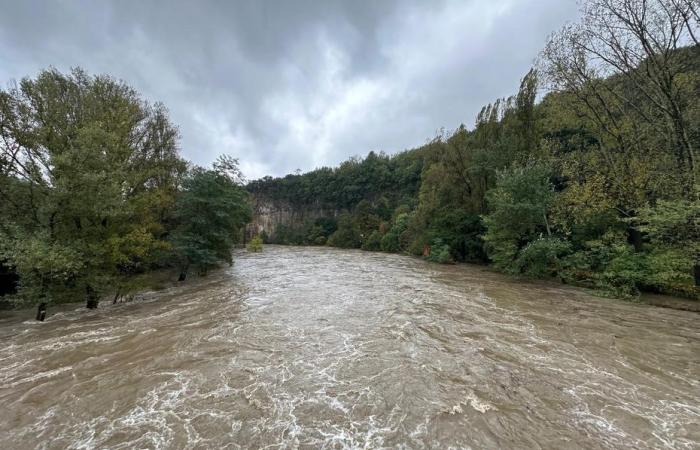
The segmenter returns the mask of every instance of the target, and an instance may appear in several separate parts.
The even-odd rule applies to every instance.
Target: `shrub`
[[[328,238],[328,245],[335,247],[346,248],[359,248],[361,242],[360,235],[351,215],[347,213],[339,215],[337,230]]]
[[[442,240],[438,238],[432,241],[430,252],[426,259],[432,262],[444,264],[453,262],[449,246],[442,241]]]
[[[540,238],[527,244],[519,253],[514,263],[514,267],[518,272],[528,276],[539,278],[561,275],[561,258],[571,252],[571,245],[567,242],[558,238],[550,238],[540,237]]]
[[[453,209],[439,210],[435,215],[430,218],[429,233],[432,239],[439,238],[450,247],[451,253],[454,259],[458,261],[469,261],[474,262],[486,260],[483,243],[481,236],[485,230],[480,216],[461,209]]]
[[[363,250],[372,251],[377,251],[381,250],[381,244],[383,236],[380,231],[376,230],[371,233],[363,243],[361,247]]]
[[[635,253],[633,248],[627,241],[623,232],[617,231],[606,232],[600,239],[586,242],[584,248],[565,258],[562,262],[562,275],[565,280],[577,283],[589,284],[612,296],[619,297],[630,297],[638,295],[640,283],[644,282],[648,272],[645,266],[644,255]]]
[[[409,214],[403,213],[397,216],[394,224],[381,240],[381,250],[388,252],[398,252],[402,250],[401,240],[401,236],[406,230],[408,226]]]
[[[399,241],[399,236],[395,233],[386,233],[382,238],[380,242],[380,250],[387,252],[397,252],[400,250]]]
[[[249,242],[247,246],[247,251],[252,252],[261,252],[263,248],[263,239],[259,236],[254,236]]]

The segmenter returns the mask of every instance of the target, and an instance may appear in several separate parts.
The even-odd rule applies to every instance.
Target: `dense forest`
[[[443,132],[424,146],[391,156],[373,151],[364,158],[352,158],[336,168],[321,168],[305,174],[251,181],[246,187],[254,196],[299,207],[340,211],[337,215],[320,218],[296,227],[281,224],[266,240],[273,243],[325,245],[421,255],[434,262],[484,262],[510,274],[533,277],[553,277],[565,282],[594,287],[616,296],[633,296],[642,290],[698,297],[700,290],[700,217],[698,150],[700,143],[700,47],[698,43],[699,8],[696,1],[666,1],[590,0],[582,3],[580,20],[553,34],[534,67],[524,78],[516,95],[483,107],[473,128],[461,126],[452,132]]]
[[[90,76],[78,68],[65,75],[51,68],[33,79],[27,78],[0,93],[0,282],[2,299],[20,304],[47,304],[86,299],[88,307],[96,307],[99,300],[107,295],[115,301],[138,287],[139,276],[158,270],[176,270],[184,280],[191,267],[202,273],[221,262],[230,262],[232,246],[252,214],[236,160],[228,156],[221,156],[210,169],[191,166],[178,155],[178,130],[170,121],[163,105],[149,105],[129,85],[105,76]]]

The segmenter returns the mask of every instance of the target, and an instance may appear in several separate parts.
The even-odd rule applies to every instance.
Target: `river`
[[[0,320],[0,449],[261,448],[655,448],[691,449],[700,447],[700,314],[600,298],[567,286],[513,280],[476,266],[440,266],[405,256],[330,249],[267,246],[262,254],[237,253],[234,266],[148,296],[144,301],[86,310],[76,305],[50,312],[44,324],[15,314]]]

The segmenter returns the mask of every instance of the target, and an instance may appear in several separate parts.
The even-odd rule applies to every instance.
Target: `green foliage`
[[[267,177],[248,183],[247,188],[253,195],[265,198],[270,201],[287,204],[296,208],[313,207],[322,209],[347,210],[354,210],[362,200],[376,202],[377,213],[382,219],[387,219],[391,209],[403,199],[411,199],[415,197],[419,184],[423,162],[420,155],[410,152],[404,152],[390,157],[382,153],[370,152],[365,159],[352,158],[333,169],[326,167],[318,169],[302,175],[288,175],[282,178]]]
[[[262,252],[263,248],[263,239],[259,236],[254,236],[248,243],[246,248],[248,252]]]
[[[381,250],[381,244],[383,236],[381,232],[377,230],[375,230],[365,239],[361,246],[362,250],[373,251],[377,251]]]
[[[435,215],[432,219],[427,229],[428,234],[445,243],[450,249],[452,258],[457,261],[479,262],[485,260],[486,258],[482,236],[485,230],[481,217],[477,214],[471,213],[463,209],[452,209]]]
[[[681,199],[679,200],[659,200],[654,207],[643,208],[635,219],[631,220],[638,230],[646,235],[649,242],[649,250],[647,258],[649,274],[645,284],[650,285],[661,291],[695,297],[700,295],[698,287],[694,286],[693,269],[700,264],[700,200],[690,201]]]
[[[382,238],[380,242],[380,247],[382,251],[389,252],[397,252],[402,251],[401,237],[406,231],[408,227],[409,215],[405,213],[402,213],[397,216],[393,225],[389,230]]]
[[[697,93],[700,89],[700,46],[681,48],[660,55],[665,72],[645,71],[646,60],[609,79],[596,78],[595,71],[572,74],[587,47],[571,48],[556,36],[543,54],[544,66],[525,75],[515,96],[497,100],[482,109],[472,130],[462,125],[451,133],[444,132],[422,147],[393,156],[371,153],[365,159],[353,158],[334,169],[324,168],[306,174],[259,180],[247,186],[253,194],[303,207],[346,212],[329,243],[337,246],[372,249],[387,251],[421,255],[428,245],[434,258],[446,259],[445,250],[453,261],[489,262],[505,272],[535,277],[558,277],[568,282],[593,286],[613,295],[631,297],[642,289],[699,297],[696,278],[700,272],[700,235],[696,156],[700,140],[696,125],[700,110]],[[537,101],[537,89],[541,76],[563,88]],[[644,84],[659,73],[674,73],[673,83]],[[594,21],[562,31],[563,35],[595,25]],[[612,39],[605,45],[628,41]],[[605,32],[621,33],[624,27]]]
[[[282,223],[278,224],[272,236],[269,240],[270,243],[285,245],[325,245],[330,235],[334,233],[337,229],[337,222],[334,218],[328,217],[322,217],[312,221],[308,220],[300,225],[293,225]]]
[[[454,262],[450,253],[450,247],[438,238],[433,240],[430,247],[430,252],[426,258],[429,261],[437,263],[444,264]]]
[[[179,181],[187,166],[177,153],[177,130],[169,121],[167,111],[162,105],[149,105],[129,86],[105,76],[92,77],[77,68],[66,75],[52,69],[41,72],[36,79],[23,79],[20,84],[0,93],[0,229],[4,258],[20,277],[20,289],[16,298],[26,303],[76,301],[93,292],[99,294],[119,286],[125,279],[168,262],[169,245],[165,238],[170,224]]]
[[[598,239],[586,242],[583,247],[563,260],[562,278],[571,282],[584,284],[593,286],[614,296],[623,297],[631,297],[638,294],[640,283],[644,280],[647,270],[644,264],[644,258],[640,255],[635,253],[633,246],[629,244],[623,233],[618,231],[609,231]]]
[[[298,245],[309,244],[306,238],[308,231],[308,224],[304,224],[303,226],[297,227],[282,223],[277,225],[270,243],[286,245]]]
[[[336,231],[328,238],[328,245],[335,247],[346,248],[360,248],[361,240],[360,232],[351,214],[347,213],[344,213],[338,216],[338,226]]]
[[[175,213],[175,218],[178,224],[173,233],[172,241],[185,269],[194,264],[202,274],[222,261],[232,263],[231,252],[241,228],[250,220],[251,213],[245,190],[226,174],[218,171],[195,168],[183,181],[182,192],[178,198]]]
[[[654,207],[643,208],[632,222],[637,224],[637,228],[648,236],[650,242],[656,245],[661,245],[684,248],[693,253],[698,253],[700,249],[700,200],[691,201],[682,199],[677,200],[659,200]]]
[[[691,297],[697,296],[697,287],[694,287],[693,272],[694,261],[685,250],[676,248],[660,248],[652,251],[646,255],[645,264],[647,271],[647,275],[640,284],[643,287],[652,287],[662,292],[684,295]]]
[[[513,264],[516,272],[532,277],[538,278],[553,277],[561,274],[562,270],[562,258],[571,252],[571,244],[566,241],[559,238],[541,237],[526,244],[519,252]]]
[[[520,273],[519,265],[515,263],[519,253],[527,243],[536,240],[544,233],[551,234],[548,223],[547,215],[554,194],[552,185],[549,179],[549,170],[542,166],[533,165],[526,167],[517,167],[499,174],[497,186],[487,194],[489,213],[483,216],[487,229],[484,239],[487,245],[488,255],[496,267],[514,273]]]
[[[53,241],[47,236],[38,234],[24,236],[16,241],[5,239],[1,240],[3,244],[0,248],[0,258],[11,262],[13,269],[20,275],[20,289],[18,295],[12,299],[17,303],[33,302],[39,300],[49,303],[67,301],[73,298],[82,298],[85,287],[82,274],[86,267],[87,262],[82,251],[74,246],[66,245]]]

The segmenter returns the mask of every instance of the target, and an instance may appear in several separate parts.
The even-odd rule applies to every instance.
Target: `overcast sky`
[[[576,16],[576,0],[513,0],[409,1],[391,0],[185,1],[66,1],[0,0],[0,81],[5,88],[10,80],[34,75],[50,65],[63,71],[78,65],[91,73],[106,73],[130,83],[149,101],[163,101],[180,129],[182,154],[196,163],[207,166],[221,152],[238,156],[248,179],[337,164],[351,156],[379,150],[391,153],[421,145],[442,127],[452,129],[463,123],[470,127],[482,105],[514,92],[550,33]]]

